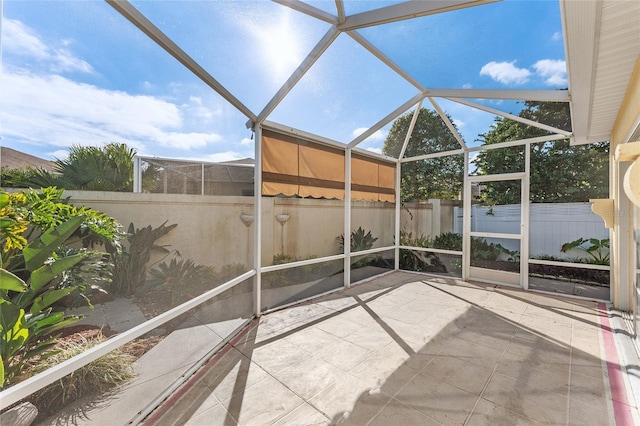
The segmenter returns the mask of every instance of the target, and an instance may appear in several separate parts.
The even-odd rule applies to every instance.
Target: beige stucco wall
[[[197,263],[218,267],[233,263],[252,265],[254,224],[245,225],[241,219],[241,214],[253,216],[253,197],[184,195],[178,194],[119,193],[90,191],[65,191],[73,204],[93,207],[117,219],[126,229],[131,221],[138,228],[150,225],[156,227],[165,222],[169,224],[177,223],[178,227],[158,242],[179,251],[182,257],[192,259]],[[330,256],[339,253],[338,238],[344,231],[344,202],[339,200],[296,199],[264,197],[262,201],[262,265],[271,265],[274,254],[283,253],[301,258]],[[352,230],[360,226],[378,238],[374,247],[392,245],[395,231],[395,206],[389,203],[354,201],[352,205]],[[407,205],[407,209],[401,207],[401,228],[406,231],[434,237],[433,203]],[[453,203],[442,202],[440,224],[441,232],[451,231],[453,226]],[[289,214],[289,218],[282,226],[277,219],[277,215]]]
[[[634,311],[633,303],[635,290],[635,243],[633,233],[632,211],[633,206],[624,192],[622,182],[629,163],[625,162],[618,164],[612,158],[611,189],[611,196],[614,200],[615,213],[611,244],[612,248],[612,301],[615,308],[627,311]],[[614,156],[617,146],[630,141],[627,140],[634,127],[640,118],[640,58],[638,58],[623,100],[617,115],[611,135],[611,155]]]

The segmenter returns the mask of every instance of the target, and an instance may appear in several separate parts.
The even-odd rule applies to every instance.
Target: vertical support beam
[[[520,252],[520,277],[521,289],[528,290],[529,257],[530,215],[530,172],[531,150],[531,144],[527,144],[525,147],[525,175],[521,182],[521,229]]]
[[[255,140],[254,199],[254,218],[253,267],[256,272],[254,279],[254,314],[259,317],[261,313],[261,267],[262,245],[262,198],[261,194],[262,182],[262,128],[260,124],[254,124]]]
[[[441,217],[442,213],[441,206],[441,199],[429,199],[428,203],[432,205],[431,231],[432,239],[441,234],[441,224],[442,220]]]
[[[138,193],[142,192],[142,180],[141,161],[140,157],[136,156],[134,158],[133,170],[134,168],[133,177],[133,192]]]
[[[633,286],[635,269],[634,260],[632,256],[634,252],[633,247],[634,240],[633,235],[633,207],[624,190],[623,184],[624,176],[631,164],[630,162],[612,162],[610,164],[613,177],[613,184],[610,191],[613,196],[616,215],[613,230],[610,230],[611,244],[610,262],[611,266],[611,299],[616,309],[633,312]]]
[[[463,191],[463,230],[462,249],[463,253],[462,258],[462,280],[469,280],[470,256],[470,242],[471,220],[471,189],[469,181],[469,152],[465,152],[464,156],[464,168]]]
[[[400,225],[401,203],[400,192],[401,178],[401,169],[402,165],[398,159],[396,164],[395,183],[395,227],[395,238],[394,245],[395,243],[394,256],[394,268],[396,271],[400,269],[399,260],[400,255],[399,251],[400,239]]]
[[[345,181],[344,230],[344,252],[345,256],[344,261],[344,287],[346,288],[350,287],[351,277],[350,259],[351,255],[350,243],[351,227],[351,157],[352,149],[347,147],[345,151]]]

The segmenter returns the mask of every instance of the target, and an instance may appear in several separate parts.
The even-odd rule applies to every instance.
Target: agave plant
[[[377,237],[373,237],[371,231],[366,232],[361,226],[358,229],[351,232],[350,239],[350,243],[351,253],[355,252],[360,251],[371,249],[373,245],[378,239]],[[344,251],[344,233],[337,238],[339,242],[339,247],[341,251]]]
[[[166,245],[160,245],[155,242],[175,228],[177,224],[167,225],[166,222],[154,229],[151,225],[142,228],[136,229],[133,223],[129,225],[127,238],[129,245],[119,250],[110,250],[112,261],[112,288],[114,292],[130,295],[134,293],[145,284],[148,266],[147,265],[150,260],[152,252],[158,252],[167,255],[171,252]]]

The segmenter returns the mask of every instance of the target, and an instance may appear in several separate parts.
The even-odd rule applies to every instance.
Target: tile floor
[[[602,360],[600,312],[596,303],[560,298],[485,285],[477,285],[401,272],[394,272],[369,282],[308,303],[265,315],[228,345],[177,394],[152,415],[145,424],[164,425],[311,425],[334,424],[367,425],[505,425],[551,424],[556,425],[615,425],[608,379]]]

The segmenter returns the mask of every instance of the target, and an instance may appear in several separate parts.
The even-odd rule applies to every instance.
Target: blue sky
[[[143,155],[221,161],[254,156],[252,134],[245,126],[246,118],[103,1],[30,1],[4,0],[2,24],[2,72],[0,90],[0,136],[2,145],[45,158],[63,157],[71,144],[98,145],[113,141],[127,143]],[[567,87],[559,8],[555,0],[506,1],[359,30],[361,34],[427,88],[555,89]],[[259,113],[330,26],[275,3],[263,1],[132,1],[134,5],[255,113]],[[268,119],[346,143],[418,93],[416,89],[387,67],[346,34],[341,34]],[[444,100],[438,100],[470,145],[493,121],[493,115]],[[345,0],[345,10],[349,15],[397,2]],[[379,153],[389,124],[359,146]],[[516,113],[521,104],[486,101],[491,107]],[[309,1],[312,5],[335,14],[334,1]]]

